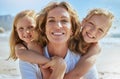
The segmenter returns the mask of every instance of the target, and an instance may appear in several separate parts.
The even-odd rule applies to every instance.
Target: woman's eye
[[[33,26],[29,26],[28,29],[33,29]]]
[[[55,22],[55,20],[48,20],[48,22]]]
[[[61,22],[65,23],[69,22],[66,20],[61,20]]]

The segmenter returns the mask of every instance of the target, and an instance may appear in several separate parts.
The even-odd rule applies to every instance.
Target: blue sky
[[[75,8],[76,10],[77,8],[78,13],[82,15],[87,15],[85,14],[89,11],[88,10],[95,8],[104,8],[113,12],[113,14],[118,15],[116,16],[120,16],[120,9],[119,11],[120,7],[120,0],[113,0],[115,1],[111,0],[75,0],[77,1],[73,0],[69,0],[69,1]]]
[[[44,7],[48,2],[53,1],[66,1],[70,2],[73,7],[78,11],[79,15],[83,15],[82,16],[86,14],[87,13],[89,9],[96,8],[96,7],[103,8],[110,10],[116,15],[119,16],[120,14],[119,14],[120,12],[119,7],[120,9],[119,5],[120,7],[120,0],[113,0],[115,1],[111,0],[0,0],[0,15],[10,14],[14,15],[20,11],[26,9],[33,9],[37,11],[41,11],[39,10]]]
[[[91,9],[96,8],[104,8],[111,11],[115,16],[115,22],[114,22],[116,25],[120,25],[120,24],[120,21],[118,22],[116,21],[120,20],[120,5],[120,0],[0,0],[0,15],[4,15],[9,14],[14,15],[12,16],[17,15],[15,14],[23,10],[28,9],[33,9],[37,12],[39,12],[41,9],[42,8],[46,5],[51,1],[66,1],[70,2],[71,5],[75,8],[79,15],[80,19],[81,19],[86,16],[87,12]],[[118,23],[119,23],[119,24],[116,24]]]
[[[0,0],[0,15],[4,15],[8,14],[17,15],[15,14],[23,10],[28,9],[33,9],[37,11],[41,11],[39,10],[46,5],[49,1],[52,1],[50,0]]]

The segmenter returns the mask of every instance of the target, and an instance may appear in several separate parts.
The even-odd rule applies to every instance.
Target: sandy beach
[[[97,67],[100,77],[99,79],[120,79],[120,44],[106,44],[106,43],[102,45],[102,50],[100,55],[96,63],[97,63]]]
[[[96,63],[99,74],[99,79],[120,79],[120,42],[119,44],[117,43],[118,44],[110,43],[103,43],[102,46],[102,50],[100,55],[97,61],[97,63]],[[0,37],[0,79],[21,79],[18,65],[18,61],[10,61],[12,60],[7,61],[6,59],[8,58],[9,54],[9,49],[8,36],[7,38],[5,37]]]
[[[10,60],[8,62],[7,58],[9,57],[9,44],[8,37],[0,37],[0,79],[21,79],[20,76],[18,65],[18,61],[14,61]]]

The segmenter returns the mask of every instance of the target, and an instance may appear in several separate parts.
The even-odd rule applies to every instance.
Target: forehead
[[[66,17],[70,18],[69,12],[64,8],[62,7],[55,7],[57,8],[51,9],[48,13],[48,17],[53,17],[51,16],[58,17]]]
[[[94,15],[92,16],[87,20],[93,23],[97,26],[101,26],[106,27],[110,25],[110,23],[109,25],[110,21],[108,17],[104,15]]]
[[[26,16],[22,18],[21,18],[17,21],[17,25],[25,25],[28,24],[26,25],[35,24],[35,19],[31,17]]]
[[[31,17],[26,16],[24,17],[23,17],[19,19],[18,20],[16,23],[17,27],[21,26],[25,27],[23,26],[35,25],[36,23],[35,19]]]
[[[33,17],[28,16],[24,16],[26,17],[23,17],[17,20],[20,22],[20,21],[23,22],[25,21],[30,22],[35,21]]]

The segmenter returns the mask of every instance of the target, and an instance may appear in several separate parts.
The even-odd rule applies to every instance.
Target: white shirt
[[[75,67],[79,60],[81,55],[73,52],[69,50],[68,50],[64,60],[66,61],[67,66],[66,73],[70,71],[75,68]],[[89,72],[84,75],[84,79],[98,79],[98,73],[96,69],[96,66],[95,65],[88,71]],[[50,58],[47,47],[45,47],[45,49],[44,53],[45,51],[44,55],[48,58]]]
[[[42,76],[40,70],[37,64],[33,64],[22,60],[19,60],[19,65],[20,71],[22,78],[23,79],[43,79],[41,78]]]

